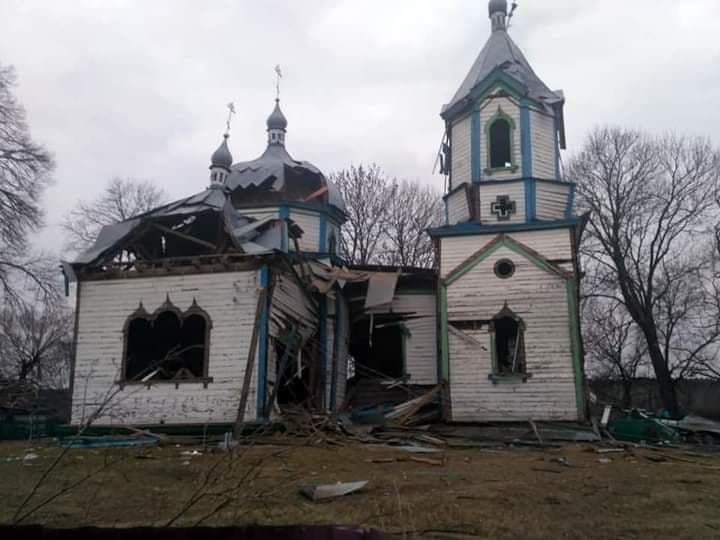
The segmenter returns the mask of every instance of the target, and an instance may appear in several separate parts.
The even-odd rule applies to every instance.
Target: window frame
[[[489,324],[488,332],[490,337],[491,367],[491,372],[487,377],[495,385],[503,382],[516,383],[520,382],[525,384],[532,377],[532,373],[528,371],[528,359],[526,343],[525,344],[526,325],[523,319],[510,309],[507,302],[501,311],[493,317]],[[518,335],[521,340],[521,344],[524,355],[523,367],[523,371],[508,373],[500,372],[497,349],[495,321],[507,318],[514,320],[518,325]]]
[[[499,106],[497,112],[489,119],[485,125],[486,151],[487,166],[484,170],[485,174],[490,175],[494,173],[504,172],[508,171],[513,172],[517,171],[519,167],[516,163],[515,148],[514,148],[516,129],[516,124],[513,118],[503,111]],[[510,166],[492,167],[492,139],[491,135],[492,127],[497,121],[503,121],[507,122],[509,129]]]
[[[122,387],[131,386],[175,385],[177,389],[181,384],[203,384],[205,388],[214,381],[209,375],[209,367],[212,321],[208,313],[199,306],[195,297],[189,309],[183,311],[173,304],[168,295],[165,302],[151,314],[145,308],[141,300],[138,308],[126,318],[123,328],[123,349],[120,376],[116,383]],[[160,316],[169,312],[175,314],[180,321],[181,329],[185,320],[191,316],[201,316],[205,322],[205,333],[204,340],[202,376],[184,379],[150,379],[146,381],[128,379],[127,375],[128,363],[128,346],[130,325],[134,321],[140,319],[148,321],[152,328]]]

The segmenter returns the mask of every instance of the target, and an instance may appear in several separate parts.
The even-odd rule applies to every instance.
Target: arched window
[[[125,351],[123,360],[123,377],[125,382],[145,382],[161,380],[175,381],[208,379],[209,340],[211,324],[209,316],[194,301],[191,307],[184,313],[172,304],[169,299],[152,315],[148,314],[142,305],[127,319],[125,327]]]
[[[508,116],[499,108],[497,113],[489,122],[486,129],[488,141],[488,157],[489,169],[500,169],[513,167],[513,138],[515,126],[512,118]]]
[[[522,320],[505,305],[502,311],[494,317],[491,324],[493,365],[495,374],[500,375],[526,374],[526,359],[524,338],[525,326]]]

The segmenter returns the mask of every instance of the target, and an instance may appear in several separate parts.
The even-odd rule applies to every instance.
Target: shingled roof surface
[[[467,76],[449,104],[443,106],[443,113],[456,105],[471,94],[472,90],[490,76],[495,69],[500,68],[504,73],[517,81],[526,89],[528,97],[549,105],[563,99],[562,93],[551,91],[535,73],[520,49],[505,30],[495,30],[491,35],[488,41],[481,51]]]

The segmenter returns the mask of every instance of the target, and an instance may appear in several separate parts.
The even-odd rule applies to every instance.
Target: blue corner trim
[[[536,210],[536,181],[532,178],[527,178],[524,180],[525,202],[525,210],[526,222],[529,223],[535,221],[537,213]]]
[[[566,209],[565,216],[568,220],[574,216],[574,206],[576,191],[576,184],[570,184],[570,190],[568,196],[568,200]]]
[[[528,178],[532,177],[532,151],[531,128],[531,120],[528,100],[523,100],[521,106],[521,141],[522,163],[522,173],[524,178]]]
[[[579,217],[571,217],[573,218],[553,221],[536,221],[532,223],[524,223],[497,225],[484,225],[474,222],[468,222],[455,225],[428,229],[430,236],[437,238],[447,237],[466,236],[484,234],[538,230],[545,230],[565,228],[575,226],[581,224],[583,220]]]
[[[482,151],[481,144],[481,132],[480,111],[473,111],[471,118],[471,167],[472,181],[475,183],[479,183],[482,177],[481,170],[481,155]]]
[[[320,387],[322,388],[322,402],[325,403],[327,384],[327,369],[328,351],[327,342],[328,338],[327,325],[327,296],[325,295],[321,297],[319,304],[319,337],[320,345],[321,367]]]
[[[450,223],[449,210],[449,201],[447,200],[444,201],[445,207],[445,221],[446,225],[449,225]]]
[[[269,299],[267,299],[262,309],[260,320],[260,325],[258,335],[258,346],[257,350],[258,358],[257,397],[257,419],[261,421],[265,420],[264,415],[265,402],[266,398],[268,340],[269,326],[268,322],[269,318]],[[269,267],[266,265],[260,269],[260,285],[262,289],[267,290],[269,285]]]
[[[320,214],[319,239],[319,252],[323,253],[327,252],[327,228],[328,220],[327,215],[323,213],[324,214]]]

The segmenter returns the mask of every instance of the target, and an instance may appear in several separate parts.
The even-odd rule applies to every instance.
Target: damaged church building
[[[580,271],[577,248],[586,218],[574,214],[575,185],[563,178],[560,153],[565,147],[563,92],[550,90],[538,77],[508,33],[506,0],[490,2],[491,35],[459,89],[441,114],[447,131],[441,161],[446,183],[445,222],[428,231],[436,249],[437,269],[422,269],[348,265],[339,248],[347,208],[338,188],[313,164],[293,159],[286,148],[288,122],[277,100],[267,123],[267,149],[254,161],[234,162],[228,144],[228,133],[211,158],[209,187],[203,192],[102,229],[93,247],[63,267],[67,281],[76,284],[75,354],[72,370],[72,424],[152,426],[164,425],[193,426],[265,422],[294,407],[330,412],[366,410],[437,392],[442,420],[453,422],[523,421],[532,420],[576,421],[585,419],[585,386],[578,303]]]

